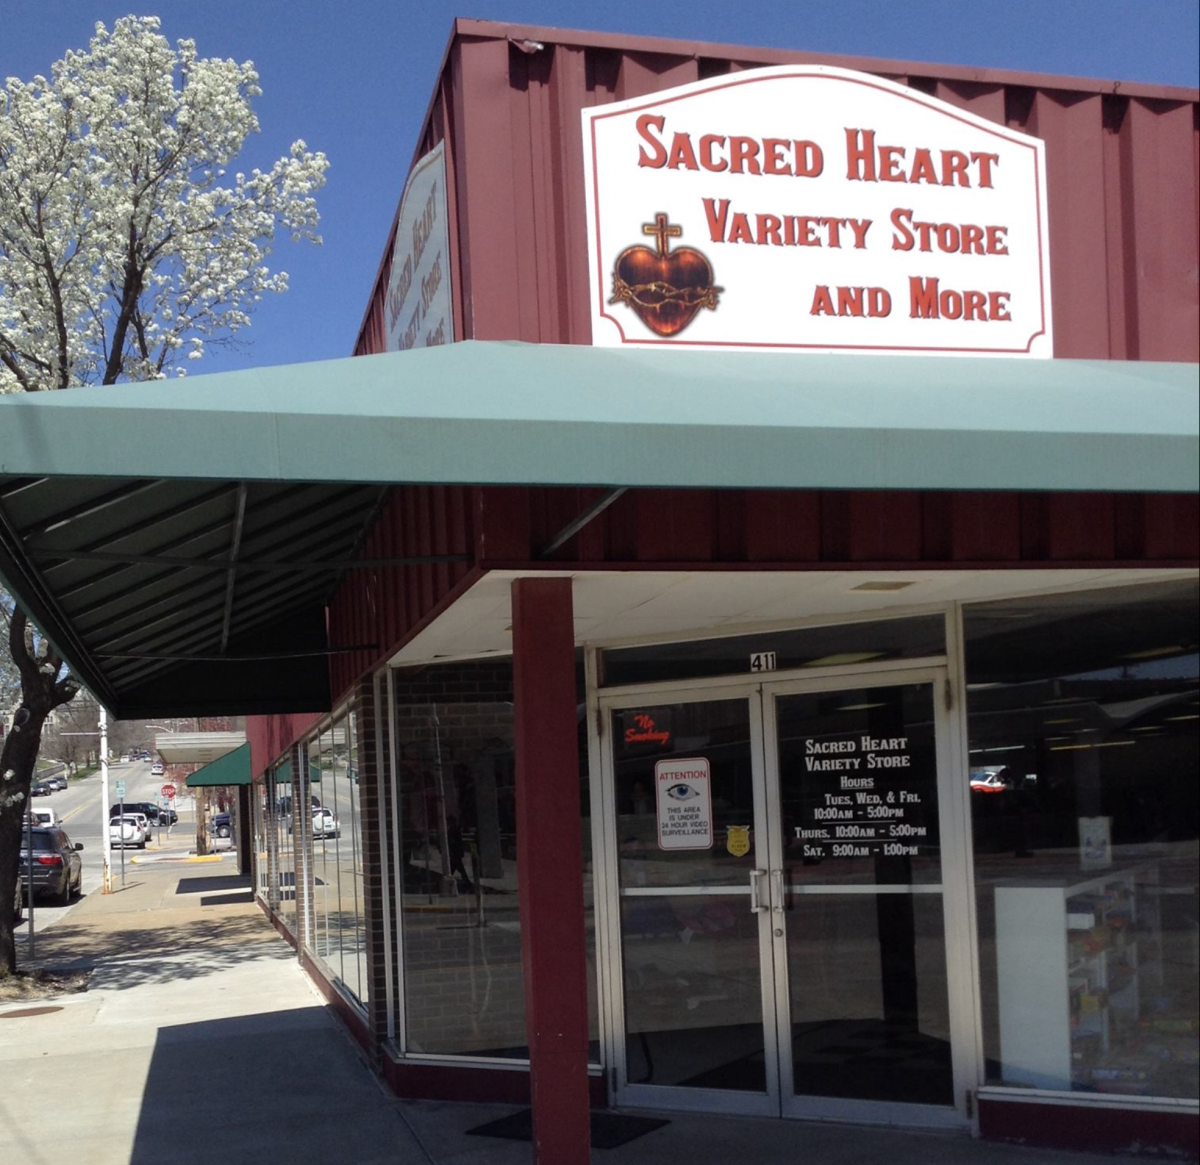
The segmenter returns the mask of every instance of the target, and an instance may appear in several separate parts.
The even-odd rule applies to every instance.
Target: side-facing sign
[[[832,67],[799,65],[753,70],[582,111],[594,344],[1050,357],[1052,353],[1044,147],[1041,141],[879,77]]]
[[[119,780],[115,782],[115,793],[118,798],[122,798],[124,795],[126,786],[124,781]]]
[[[713,837],[710,768],[707,758],[675,758],[656,762],[655,769],[656,803],[659,849],[672,851],[710,849],[713,844]]]
[[[402,196],[385,307],[386,351],[397,351],[440,345],[454,340],[449,254],[444,145],[440,144],[417,161],[409,177]]]

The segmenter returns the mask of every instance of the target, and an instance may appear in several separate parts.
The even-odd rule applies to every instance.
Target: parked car
[[[37,781],[32,784],[31,792],[32,796],[50,796],[55,790],[48,781]]]
[[[110,805],[110,820],[126,813],[139,813],[145,815],[149,822],[160,825],[174,825],[178,820],[178,816],[175,810],[160,806],[153,802],[127,802]]]
[[[329,808],[315,808],[312,814],[314,838],[336,838],[340,836],[340,825],[334,813]]]
[[[151,776],[162,776],[165,772],[165,765],[160,761],[153,764],[151,770]]]
[[[119,763],[124,764],[130,763],[131,757],[127,754],[122,754],[119,759]]]
[[[47,807],[41,807],[35,808],[31,807],[30,812],[35,826],[39,827],[56,828],[60,826],[61,820],[54,809]]]
[[[45,783],[50,785],[54,790],[59,791],[66,790],[68,786],[67,778],[63,775],[57,775],[45,779]]]
[[[1006,792],[1012,788],[1011,781],[1000,772],[981,769],[971,771],[969,785],[970,791],[978,793],[992,794]]]
[[[215,835],[220,838],[228,838],[232,836],[232,818],[229,812],[215,814],[212,820],[212,830]]]
[[[64,905],[81,890],[82,860],[78,854],[83,848],[82,843],[71,843],[66,833],[60,828],[39,827],[22,833],[20,866],[24,883],[36,894],[54,897],[59,904]],[[30,861],[29,841],[32,841],[33,861]]]
[[[125,848],[131,846],[145,850],[148,837],[148,824],[144,815],[134,814],[126,814],[110,820],[109,830],[110,844],[115,847]]]

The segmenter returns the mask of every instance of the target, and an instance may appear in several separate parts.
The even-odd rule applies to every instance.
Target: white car
[[[336,838],[340,836],[340,826],[334,813],[328,808],[321,807],[312,809],[313,838]]]
[[[145,850],[149,832],[148,822],[143,815],[128,814],[114,819],[110,823],[109,830],[110,844],[115,847],[133,846]]]
[[[165,772],[165,767],[162,762],[156,762],[152,765],[151,772],[151,776],[162,776]]]

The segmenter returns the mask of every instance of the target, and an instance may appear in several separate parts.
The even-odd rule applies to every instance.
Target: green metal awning
[[[465,342],[431,349],[164,381],[0,397],[0,577],[92,691],[123,717],[328,710],[325,607],[390,484],[416,483],[578,485],[605,487],[1195,492],[1200,485],[1200,378],[1196,364],[627,350],[502,342]]]
[[[437,348],[148,383],[14,396],[0,400],[0,475],[390,484],[403,482],[747,488],[1196,491],[1198,365],[1139,362],[651,351],[497,342],[465,342]]]
[[[250,744],[246,743],[186,777],[187,788],[219,786],[231,786],[250,785],[252,781]]]

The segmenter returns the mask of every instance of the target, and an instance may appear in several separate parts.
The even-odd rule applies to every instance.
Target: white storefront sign
[[[657,762],[655,766],[656,805],[659,848],[665,850],[699,850],[712,848],[713,841],[711,787],[709,761],[705,758],[676,758]]]
[[[829,66],[782,66],[730,75],[583,111],[593,344],[1048,357],[1052,352],[1044,147],[1041,141],[878,77]]]
[[[408,179],[402,197],[385,308],[386,351],[398,351],[440,345],[454,340],[449,254],[444,144],[440,144],[417,161]]]

